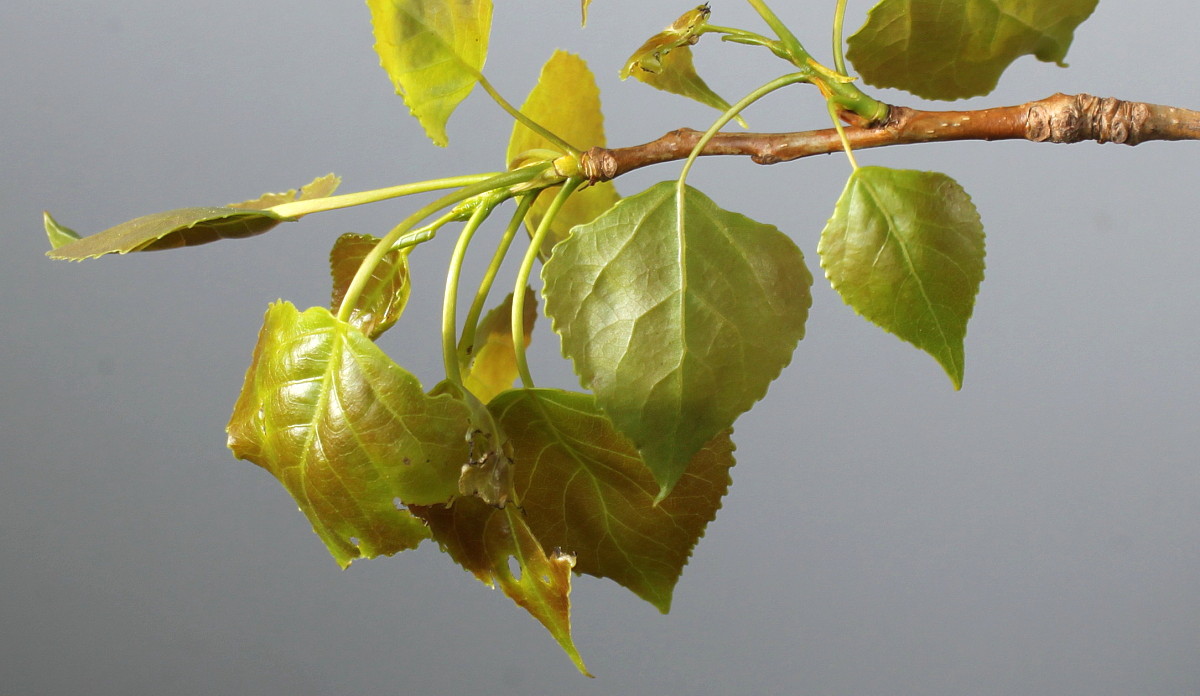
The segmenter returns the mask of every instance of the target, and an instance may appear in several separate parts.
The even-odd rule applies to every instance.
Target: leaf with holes
[[[961,388],[964,368],[963,341],[984,271],[984,235],[979,215],[966,192],[952,178],[940,173],[861,166],[851,176],[820,239],[818,251],[828,279],[844,300],[865,318],[932,355],[943,367],[957,389]]]

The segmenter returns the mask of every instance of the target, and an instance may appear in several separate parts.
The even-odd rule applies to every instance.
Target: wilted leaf
[[[556,51],[543,67],[537,84],[527,98],[521,110],[533,120],[574,146],[585,150],[593,146],[604,147],[606,142],[598,88],[593,75],[582,58],[566,52]],[[543,248],[543,256],[547,256],[554,245],[566,237],[572,227],[591,221],[614,205],[620,199],[612,182],[601,182],[577,190],[565,203],[554,220]],[[544,148],[556,148],[555,144],[516,121],[508,146],[507,159],[510,163],[525,151]],[[531,228],[537,227],[558,190],[546,190],[541,193],[525,219]]]
[[[407,255],[398,250],[390,250],[374,269],[349,318],[349,322],[373,340],[393,325],[402,314],[410,294],[409,273]],[[338,313],[345,294],[363,260],[381,239],[372,236],[348,233],[339,237],[332,248],[330,258],[333,283],[331,307],[333,313]]]
[[[56,249],[70,243],[79,240],[80,236],[73,230],[61,225],[52,217],[48,211],[44,211],[43,215],[44,227],[52,249]]]
[[[488,403],[498,394],[512,387],[518,375],[512,332],[511,317],[513,297],[511,293],[501,304],[487,314],[480,322],[475,334],[475,341],[472,347],[470,365],[463,378],[464,386],[483,403]],[[527,286],[523,308],[523,331],[525,347],[529,345],[537,315],[537,302],[535,294]]]
[[[244,384],[228,427],[230,448],[239,459],[247,459],[271,472],[286,487],[338,563],[344,567],[356,558],[390,554],[416,546],[428,533],[403,506],[407,504],[429,504],[450,501],[457,493],[461,466],[467,459],[468,411],[463,403],[447,396],[425,396],[417,379],[396,364],[358,330],[319,307],[300,313],[288,302],[270,306]]]
[[[797,246],[775,227],[723,210],[697,190],[688,188],[683,201],[677,199],[675,182],[663,182],[621,202],[592,223],[577,227],[543,267],[545,307],[584,386],[595,392],[598,404],[619,430],[634,442],[665,496],[679,480],[696,451],[766,394],[767,387],[787,363],[804,332],[812,280]]]
[[[591,677],[571,638],[569,597],[571,586],[571,569],[575,562],[574,556],[555,549],[548,554],[527,525],[522,512],[512,505],[499,509],[471,497],[457,499],[452,506],[415,507],[414,512],[427,522],[434,538],[454,560],[490,587],[498,586],[515,602],[542,623],[582,673]]]
[[[821,264],[834,288],[855,311],[879,326],[931,354],[943,367],[958,390],[962,386],[964,364],[963,341],[984,271],[984,234],[979,215],[966,192],[951,178],[941,173],[862,166],[852,174],[821,237],[819,248]]]
[[[428,137],[437,145],[444,146],[448,143],[445,127],[452,112],[474,87],[486,59],[492,16],[492,0],[368,0],[376,42],[375,49],[397,92],[423,127]]]
[[[673,589],[708,522],[713,520],[730,483],[729,470],[734,465],[733,448],[728,432],[720,433],[697,452],[672,494],[655,507],[659,487],[631,443],[618,432],[596,406],[593,396],[554,390],[509,390],[489,404],[514,444],[514,486],[529,525],[543,545],[561,548],[577,555],[575,571],[613,579],[665,613],[669,610]]]
[[[994,89],[1003,71],[1017,58],[1031,53],[1040,60],[1063,65],[1075,28],[1092,14],[1098,0],[960,0],[952,3],[941,0],[882,0],[870,12],[866,23],[848,42],[847,57],[867,83],[882,87],[896,87],[925,98],[950,100],[987,94]]]
[[[298,192],[294,189],[279,193],[265,193],[257,199],[231,204],[227,207],[243,210],[260,210],[290,202],[328,197],[334,193],[340,184],[340,177],[331,173],[315,179],[302,187]]]

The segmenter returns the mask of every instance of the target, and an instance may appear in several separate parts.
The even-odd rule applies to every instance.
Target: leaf
[[[373,340],[395,324],[403,312],[411,292],[407,255],[398,250],[388,251],[373,271],[349,317],[349,323]],[[333,313],[338,313],[347,290],[364,259],[381,240],[373,236],[348,233],[339,237],[332,248],[330,258],[333,285],[331,307]]]
[[[484,404],[488,403],[498,394],[511,388],[518,375],[511,322],[513,294],[509,294],[507,298],[481,320],[475,334],[475,345],[471,348],[472,359],[463,379],[464,386]],[[537,315],[537,300],[532,290],[526,287],[523,309],[523,334],[525,347],[530,344]]]
[[[575,562],[574,556],[555,549],[548,554],[526,524],[523,514],[513,505],[498,509],[471,497],[457,499],[451,506],[414,507],[414,512],[427,522],[434,538],[445,552],[492,589],[498,584],[505,594],[539,621],[551,634],[581,673],[591,677],[571,638],[569,597],[571,586],[571,570]],[[520,570],[514,574],[512,563]]]
[[[670,27],[650,38],[629,58],[619,74],[622,81],[632,76],[640,81],[658,89],[689,98],[724,112],[732,106],[712,90],[698,74],[695,68],[690,47],[698,41],[700,28],[706,23],[710,13],[708,6],[703,5],[684,14]],[[748,126],[739,115],[736,119],[743,128]]]
[[[52,249],[57,249],[80,239],[80,236],[73,230],[59,224],[51,215],[48,211],[43,211],[43,218],[45,230]]]
[[[328,174],[303,187],[297,197],[294,190],[280,194],[265,194],[258,199],[221,207],[196,207],[179,209],[143,216],[73,242],[65,242],[46,253],[50,258],[77,261],[113,253],[122,254],[138,251],[149,251],[200,245],[223,239],[239,239],[265,233],[282,222],[299,219],[281,216],[268,209],[272,205],[329,196],[341,181],[336,175]]]
[[[445,126],[451,114],[477,83],[487,55],[492,13],[492,0],[368,0],[376,42],[375,49],[396,90],[432,141],[441,147],[448,144]]]
[[[458,484],[458,492],[464,496],[473,496],[492,506],[501,507],[507,504],[512,490],[511,447],[506,435],[482,402],[473,394],[447,381],[442,381],[430,393],[435,396],[448,396],[466,405],[468,411],[469,425],[466,437],[468,456],[461,469]]]
[[[606,143],[599,93],[594,77],[584,61],[577,56],[563,51],[556,51],[543,67],[537,84],[526,99],[521,111],[532,119],[571,144],[581,148],[604,147]],[[566,237],[572,227],[591,221],[614,205],[619,197],[612,182],[600,182],[576,191],[566,202],[553,222],[543,250],[543,256],[548,256],[553,246]],[[507,161],[512,162],[525,151],[555,147],[550,141],[516,121],[508,146]],[[558,190],[544,190],[525,218],[531,229],[537,228]]]
[[[675,182],[663,182],[621,202],[592,223],[577,227],[543,267],[545,308],[583,385],[595,392],[598,404],[622,434],[632,440],[660,485],[660,502],[678,481],[696,452],[764,395],[769,384],[788,362],[804,332],[812,279],[795,244],[776,228],[721,209],[697,190],[688,188],[682,201],[677,199]]]
[[[984,235],[979,215],[966,192],[952,178],[940,173],[861,166],[851,176],[822,235],[818,250],[827,277],[843,299],[865,318],[932,355],[943,367],[957,389],[961,388],[964,368],[963,341],[984,271]]]
[[[514,448],[514,485],[528,524],[544,545],[565,549],[578,555],[574,571],[613,579],[667,614],[673,589],[708,522],[713,520],[730,483],[729,471],[735,462],[728,431],[718,434],[696,454],[672,494],[656,506],[654,502],[659,487],[630,442],[617,432],[589,395],[544,389],[507,391],[489,405],[508,434]]]
[[[390,360],[374,343],[351,325],[338,321],[327,309],[316,307],[301,313],[289,302],[270,305],[244,384],[228,426],[230,448],[239,459],[247,459],[272,473],[289,491],[339,565],[345,567],[356,558],[390,554],[414,547],[429,533],[403,506],[447,502],[457,494],[460,468],[467,459],[468,414],[466,405],[447,396],[427,397],[416,378]]]
[[[1029,53],[1046,62],[1063,63],[1076,27],[1091,15],[1098,0],[960,0],[952,3],[941,0],[882,0],[871,10],[864,26],[849,39],[847,57],[867,83],[881,87],[896,87],[925,98],[950,100],[987,94],[993,90],[1010,62]]]

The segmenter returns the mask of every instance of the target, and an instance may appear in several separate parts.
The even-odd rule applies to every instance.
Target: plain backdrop
[[[988,230],[987,273],[968,334],[965,388],[956,393],[932,359],[855,316],[820,279],[806,338],[764,401],[737,423],[735,483],[680,581],[668,617],[610,582],[578,577],[573,594],[576,643],[598,679],[581,678],[537,622],[431,547],[339,570],[277,481],[225,450],[225,426],[268,301],[283,297],[304,307],[328,301],[327,248],[342,231],[382,234],[414,207],[410,200],[321,215],[250,240],[71,264],[46,260],[41,210],[85,234],[152,211],[244,200],[336,171],[346,191],[501,168],[511,122],[478,89],[451,119],[448,151],[429,145],[377,64],[365,5],[304,0],[185,2],[44,0],[0,3],[0,298],[0,693],[10,696],[77,694],[593,694],[1184,695],[1200,693],[1200,234],[1200,144],[945,143],[859,153],[860,163],[946,171],[971,193]],[[610,145],[637,144],[680,126],[706,128],[717,112],[616,76],[627,55],[689,4],[597,0],[582,31],[575,0],[498,2],[488,76],[518,104],[554,47],[577,51],[593,66],[605,100]],[[950,107],[1017,104],[1062,90],[1200,108],[1195,2],[1106,0],[1078,32],[1065,69],[1021,58],[992,95]],[[850,169],[837,155],[763,168],[741,159],[702,160],[689,180],[722,205],[787,231],[816,265],[816,240]],[[381,344],[429,386],[440,371],[435,325],[451,235],[419,252],[410,314]],[[732,101],[786,69],[760,50],[703,41],[697,63],[713,87]],[[828,118],[814,90],[798,87],[776,95],[745,114],[756,131],[827,127]],[[832,1],[774,4],[816,55],[827,58]],[[543,384],[574,385],[544,325],[534,342],[535,371]],[[714,22],[766,31],[743,2],[714,0]],[[624,195],[679,173],[667,164],[619,180]],[[869,3],[851,1],[847,33],[861,23]],[[923,104],[898,92],[880,91],[891,102]]]

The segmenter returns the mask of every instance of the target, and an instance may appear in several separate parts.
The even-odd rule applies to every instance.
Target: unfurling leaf
[[[1077,26],[1091,15],[1098,0],[963,0],[948,3],[941,0],[881,0],[870,12],[864,26],[849,39],[847,57],[869,85],[900,88],[925,98],[951,100],[991,93],[1007,66],[1019,56],[1031,54],[1041,60],[1062,65]]]
[[[453,559],[484,583],[493,588],[498,584],[505,594],[544,625],[581,673],[591,677],[571,638],[569,593],[571,588],[571,570],[575,562],[574,556],[557,549],[547,552],[529,528],[521,511],[512,505],[499,509],[472,497],[463,497],[448,506],[414,507],[414,513],[426,521],[434,538]]]
[[[689,98],[722,111],[727,110],[732,106],[712,90],[698,74],[695,68],[690,47],[699,40],[699,31],[707,21],[710,13],[708,6],[704,5],[685,13],[671,26],[647,40],[627,61],[619,74],[622,80],[632,76],[640,81],[658,89]],[[738,115],[737,122],[746,128],[744,120]]]
[[[665,498],[699,449],[765,395],[768,385],[788,362],[804,332],[812,279],[797,246],[777,228],[722,209],[691,187],[679,201],[675,182],[663,182],[621,202],[592,223],[575,228],[569,238],[557,246],[543,270],[546,311],[583,385],[595,393],[598,404],[620,432],[634,442],[660,487],[659,500]]]
[[[952,178],[940,173],[861,166],[851,176],[822,235],[819,246],[820,261],[832,285],[854,310],[875,324],[932,355],[943,367],[957,389],[961,388],[964,368],[963,338],[984,273],[984,235],[979,215],[966,192]]]
[[[255,200],[218,207],[198,207],[179,209],[143,216],[89,236],[55,246],[46,256],[56,259],[78,261],[108,254],[169,249],[203,244],[223,239],[238,239],[265,233],[282,222],[293,221],[298,218],[280,216],[267,208],[279,204],[328,196],[336,189],[340,179],[332,174],[318,178],[302,188],[298,195],[294,190],[278,194],[266,194]]]
[[[475,86],[486,59],[492,16],[492,0],[368,0],[376,42],[375,49],[396,90],[432,141],[441,147],[448,144],[445,127],[450,115]]]
[[[528,524],[544,546],[561,548],[577,555],[575,571],[614,580],[666,613],[669,609],[674,586],[706,526],[714,518],[730,483],[729,470],[734,465],[733,446],[727,431],[717,435],[696,453],[671,495],[655,506],[659,486],[631,443],[617,431],[597,407],[591,395],[543,389],[507,391],[488,405],[511,438],[514,454],[514,485]]]
[[[78,240],[81,238],[74,230],[61,225],[52,217],[48,211],[44,211],[43,215],[44,227],[52,249],[57,249],[60,247]]]
[[[410,294],[409,273],[407,255],[399,250],[388,251],[373,271],[349,317],[349,323],[373,340],[395,324],[403,312]],[[330,259],[333,284],[331,308],[335,314],[339,311],[346,292],[364,259],[381,240],[373,236],[348,233],[339,237],[331,251]]]
[[[563,51],[556,51],[543,67],[537,84],[527,98],[520,111],[567,142],[579,148],[604,147],[606,142],[598,88],[593,75],[582,58]],[[589,222],[614,205],[620,198],[611,182],[600,182],[576,191],[565,203],[554,220],[542,250],[545,258],[556,243],[564,239],[573,226]],[[556,148],[555,144],[516,121],[508,146],[507,161],[512,162],[525,152],[538,149]],[[546,190],[541,193],[526,218],[530,229],[537,228],[558,190]]]
[[[468,407],[449,396],[425,396],[417,379],[397,365],[355,327],[339,321],[325,308],[312,308],[300,314],[291,303],[273,303],[267,313],[242,390],[228,426],[230,448],[236,456],[259,465],[281,480],[337,562],[344,567],[356,558],[395,553],[416,546],[429,532],[403,506],[447,502],[457,495],[460,470],[468,456],[465,436],[469,427]]]
[[[514,345],[511,318],[513,296],[511,293],[502,303],[491,311],[479,322],[468,368],[463,377],[464,386],[484,404],[488,403],[498,394],[512,387],[518,375]],[[537,302],[535,294],[527,286],[523,306],[523,341],[525,346],[529,346],[537,315]]]

